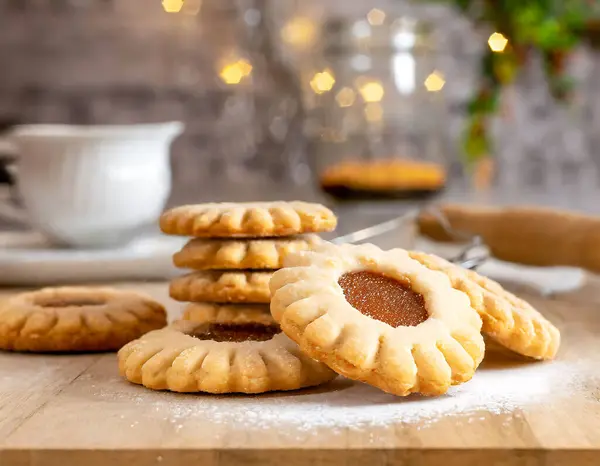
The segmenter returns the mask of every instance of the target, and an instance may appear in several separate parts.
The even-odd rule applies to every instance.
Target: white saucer
[[[0,232],[0,285],[33,286],[130,280],[156,280],[165,279],[181,273],[172,264],[172,255],[186,243],[186,238],[162,236],[142,237],[122,247],[110,249],[61,249],[53,247],[41,234],[34,232]]]

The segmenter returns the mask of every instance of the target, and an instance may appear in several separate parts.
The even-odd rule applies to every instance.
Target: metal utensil
[[[448,235],[459,240],[467,243],[462,251],[456,256],[448,260],[464,268],[474,270],[483,264],[489,257],[489,251],[480,235],[473,235],[467,232],[452,228],[448,220],[443,213],[434,204],[421,209],[414,209],[400,216],[384,222],[347,234],[332,239],[331,242],[335,244],[353,243],[376,237],[396,230],[405,225],[407,221],[416,220],[424,210],[434,216]]]

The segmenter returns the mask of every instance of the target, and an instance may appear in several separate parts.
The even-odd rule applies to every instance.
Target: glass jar
[[[443,188],[446,178],[445,138],[444,123],[445,107],[441,91],[445,83],[444,76],[436,67],[436,59],[428,26],[424,22],[404,16],[392,17],[381,10],[373,9],[364,17],[358,20],[342,18],[328,19],[322,25],[322,53],[319,59],[314,61],[312,75],[305,79],[306,132],[312,144],[312,167],[322,188],[337,197],[409,197],[432,194]]]

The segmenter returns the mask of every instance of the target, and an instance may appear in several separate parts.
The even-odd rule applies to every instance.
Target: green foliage
[[[469,120],[465,133],[465,150],[468,160],[472,161],[483,156],[489,155],[491,150],[487,128],[487,122],[491,114],[497,111],[502,87],[513,82],[531,53],[536,52],[544,58],[544,67],[550,91],[555,98],[564,101],[572,94],[573,82],[566,74],[564,64],[569,52],[579,44],[589,39],[590,44],[595,45],[599,36],[592,37],[587,31],[593,20],[600,21],[600,0],[428,0],[453,4],[478,25],[486,25],[491,32],[500,32],[509,40],[508,45],[503,52],[496,53],[487,48],[482,59],[480,68],[481,74],[480,84],[468,106]]]
[[[484,120],[479,118],[470,118],[467,124],[464,137],[465,143],[464,149],[468,162],[473,162],[482,157],[482,154],[489,154],[490,150],[491,150],[489,138],[485,127]]]
[[[468,111],[470,115],[488,115],[493,113],[497,110],[499,103],[499,96],[500,98],[499,87],[491,87],[487,89],[480,89],[479,93],[468,103]]]

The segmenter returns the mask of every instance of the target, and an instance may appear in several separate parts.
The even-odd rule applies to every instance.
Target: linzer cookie
[[[183,320],[190,320],[198,322],[232,323],[236,324],[241,323],[259,323],[270,324],[274,322],[268,304],[229,304],[207,303],[191,303],[186,308],[182,317]]]
[[[403,396],[415,392],[427,395],[444,394],[450,386],[470,380],[483,357],[484,343],[480,332],[481,320],[464,293],[453,289],[446,274],[429,269],[410,257],[405,250],[382,251],[374,245],[344,246],[325,245],[312,252],[303,252],[289,255],[284,269],[275,272],[270,283],[272,295],[271,312],[285,334],[295,341],[305,353],[345,376],[368,383],[390,393]]]
[[[501,345],[519,354],[537,359],[551,359],[555,357],[560,344],[560,331],[528,303],[505,290],[497,283],[472,271],[463,269],[434,255],[413,251],[409,255],[430,269],[441,271],[447,275],[455,289],[462,291],[469,297],[472,305],[479,313],[483,322],[483,332]]]
[[[117,350],[125,344],[149,331],[166,326],[166,314],[163,306],[144,294],[107,288],[59,287],[23,293],[8,299],[0,305],[0,349],[18,351],[41,352],[73,352]]]
[[[324,365],[305,356],[292,341],[283,334],[275,323],[226,323],[179,321],[166,328],[149,333],[125,346],[118,353],[120,373],[130,381],[157,390],[169,390],[177,392],[240,393],[260,393],[276,390],[292,390],[321,384],[331,380],[337,375]]]
[[[200,271],[177,277],[170,282],[170,296],[177,301],[192,302],[237,303],[270,303],[269,281],[272,275],[272,271]]]
[[[280,269],[287,254],[298,251],[311,249],[321,241],[319,237],[313,234],[307,235],[267,239],[211,239],[197,238],[190,241],[178,252],[173,257],[174,264],[178,267],[197,270],[218,269]]]
[[[216,203],[181,206],[170,210],[161,215],[160,226],[163,232],[168,234],[198,237],[263,237],[286,236],[312,232],[322,232],[331,231],[335,228],[337,220],[333,212],[322,205],[297,201],[289,202],[280,202],[236,203]]]

